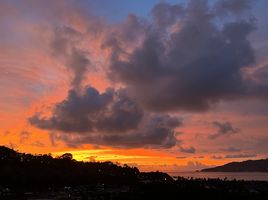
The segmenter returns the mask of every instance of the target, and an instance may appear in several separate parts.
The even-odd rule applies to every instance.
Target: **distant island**
[[[268,159],[262,159],[258,160],[250,160],[239,162],[232,162],[224,165],[211,168],[202,169],[201,172],[268,172]]]
[[[160,172],[140,172],[138,168],[125,165],[121,165],[110,162],[89,162],[77,161],[72,158],[72,154],[66,153],[58,157],[53,157],[49,154],[39,155],[34,155],[25,153],[21,153],[6,147],[0,145],[0,200],[35,200],[39,199],[56,200],[89,200],[94,199],[111,200],[115,199],[122,200],[128,200],[169,199],[171,200],[182,199],[231,200],[243,199],[244,200],[259,200],[268,199],[268,182],[260,181],[225,180],[215,179],[199,179],[179,177],[170,177],[168,174]]]

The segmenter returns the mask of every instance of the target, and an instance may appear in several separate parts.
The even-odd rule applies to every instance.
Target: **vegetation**
[[[121,184],[126,183],[131,184],[138,181],[139,170],[135,167],[130,167],[126,165],[122,166],[116,165],[111,162],[87,162],[77,161],[73,159],[71,154],[67,153],[54,159],[50,154],[46,155],[36,155],[20,153],[6,147],[1,146],[0,149],[0,185],[3,185],[11,187],[38,187],[70,185],[79,185],[97,183],[111,183],[115,182]]]

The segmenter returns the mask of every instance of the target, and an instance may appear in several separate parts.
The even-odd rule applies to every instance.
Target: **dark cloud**
[[[157,26],[161,27],[160,28],[169,26],[173,24],[177,21],[177,19],[183,15],[184,13],[184,9],[182,5],[171,5],[167,3],[163,2],[160,3],[153,7],[151,14]]]
[[[221,151],[230,152],[239,152],[242,150],[240,148],[232,147],[227,147],[229,148],[224,148],[220,149]]]
[[[72,136],[64,134],[60,135],[58,138],[66,142],[67,145],[72,146],[77,146],[90,143],[110,146],[122,148],[137,148],[141,147],[146,148],[170,148],[175,146],[178,142],[175,136],[175,130],[174,132],[175,127],[179,126],[180,122],[176,119],[168,116],[153,116],[148,119],[143,121],[139,127],[135,130],[117,133],[106,133],[102,132],[94,133],[87,133],[82,135],[72,134]],[[170,121],[177,121],[176,125],[171,125]]]
[[[188,157],[184,156],[177,156],[176,159],[186,159]]]
[[[170,148],[177,145],[178,141],[175,135],[175,129],[181,125],[181,121],[175,117],[172,117],[168,115],[156,114],[144,111],[134,97],[129,95],[128,89],[120,89],[116,90],[109,88],[101,94],[97,89],[89,86],[83,87],[83,82],[90,66],[90,61],[86,52],[78,47],[84,35],[72,27],[64,26],[55,29],[53,38],[51,44],[52,51],[56,58],[63,62],[72,74],[71,88],[66,99],[56,104],[53,109],[51,116],[45,116],[41,113],[37,113],[28,119],[31,125],[43,129],[51,131],[50,136],[52,145],[55,145],[57,140],[63,140],[67,145],[75,147],[84,144],[106,145],[110,146],[132,148],[138,147],[155,148]],[[132,37],[135,38],[137,29],[141,29],[140,23],[135,15],[129,15],[127,20],[122,24],[114,28],[121,30],[119,34],[121,38],[128,37],[129,34],[133,33]],[[117,40],[112,36],[107,38],[105,45],[116,44]],[[114,47],[117,52],[121,49]],[[134,39],[128,43],[133,43]]]
[[[218,122],[216,121],[212,123],[218,130],[217,132],[209,136],[210,139],[215,139],[222,136],[227,135],[231,135],[239,132],[240,130],[240,129],[233,127],[233,125],[229,122]]]
[[[206,0],[190,0],[187,5],[170,5],[166,3],[160,3],[153,8],[150,20],[142,19],[131,13],[123,23],[106,25],[106,27],[96,27],[98,32],[103,30],[104,39],[101,45],[102,48],[110,48],[111,52],[110,61],[108,68],[108,78],[126,89],[108,89],[102,93],[90,86],[82,87],[88,71],[92,67],[88,52],[80,48],[84,35],[72,26],[62,26],[55,29],[51,45],[53,54],[58,59],[69,69],[72,74],[71,86],[67,98],[54,106],[51,116],[45,116],[41,113],[37,113],[28,119],[31,124],[39,128],[51,131],[50,136],[53,146],[57,140],[63,140],[67,145],[75,147],[84,144],[106,145],[116,147],[134,148],[138,147],[153,148],[170,148],[176,146],[181,152],[190,153],[195,153],[195,147],[183,147],[177,138],[174,130],[182,124],[179,119],[170,115],[161,114],[157,112],[182,110],[191,111],[205,111],[220,100],[230,100],[250,96],[258,97],[259,93],[265,94],[266,85],[258,85],[253,81],[248,82],[241,71],[255,62],[254,51],[248,37],[255,29],[255,21],[247,17],[234,17],[220,23],[216,22],[223,13],[240,13],[249,7],[249,1],[240,1],[236,4],[223,0],[213,6],[209,6]],[[239,131],[229,123],[214,122],[219,131],[210,137],[214,138]]]
[[[104,93],[99,93],[94,87],[87,87],[82,95],[74,90],[70,90],[67,99],[55,105],[53,112],[53,116],[49,118],[43,118],[38,114],[37,114],[29,119],[30,123],[40,128],[51,130],[56,130],[67,132],[75,132],[79,133],[100,131],[115,132],[125,131],[135,129],[143,116],[143,112],[136,103],[131,100],[126,94],[126,91],[122,90],[115,91],[111,89],[107,89]]]
[[[249,158],[256,157],[256,155],[254,154],[232,154],[230,155],[226,155],[225,158]]]
[[[184,147],[180,146],[179,148],[181,152],[186,153],[192,153],[192,154],[196,152],[196,149],[193,147]]]
[[[90,64],[90,61],[88,57],[88,52],[87,52],[83,50],[78,47],[78,43],[82,40],[82,35],[83,34],[71,27],[65,26],[61,27],[59,27],[55,28],[54,32],[54,36],[51,43],[52,51],[53,54],[65,64],[68,69],[70,69],[73,75],[71,84],[74,89],[79,89],[85,76],[87,71]]]
[[[153,115],[151,116],[147,116],[141,124],[142,125],[135,130],[128,132],[124,135],[120,134],[104,135],[101,139],[100,144],[110,145],[112,146],[130,148],[136,147],[159,148],[169,148],[173,147],[177,145],[178,141],[175,136],[175,128],[180,126],[181,122],[177,118],[171,117],[167,115]]]
[[[236,13],[234,14],[239,14],[245,11],[250,9],[253,2],[257,0],[254,0],[222,0],[218,0],[215,6],[216,11],[222,14],[227,14],[232,13],[230,14]]]
[[[145,22],[135,15],[133,14],[129,14],[124,22],[116,27],[115,28],[117,32],[116,33],[117,36],[123,41],[130,42],[130,45],[133,45],[133,42],[137,42],[137,40],[142,33],[143,35],[143,33],[145,26]],[[114,34],[114,39],[118,38],[115,35]]]
[[[230,100],[252,95],[253,90],[244,79],[241,70],[249,65],[253,64],[255,60],[254,52],[248,39],[249,34],[255,30],[255,21],[248,18],[236,18],[224,21],[220,24],[214,22],[219,18],[216,11],[208,6],[207,1],[201,0],[191,0],[186,7],[180,5],[174,6],[163,3],[156,6],[152,11],[153,15],[152,21],[147,21],[143,32],[140,36],[141,44],[136,47],[129,52],[119,43],[120,39],[113,34],[114,42],[106,43],[105,47],[110,47],[113,51],[111,58],[109,67],[110,71],[109,76],[111,80],[125,84],[131,92],[145,107],[155,111],[179,110],[198,111],[208,110],[214,104],[221,100]],[[233,12],[237,11],[236,5],[230,5],[226,3],[217,5],[226,7],[224,9]],[[178,29],[172,29],[175,25]],[[242,5],[240,9],[244,9]]]
[[[116,90],[108,89],[103,93],[99,93],[94,87],[87,87],[83,93],[79,94],[74,90],[70,90],[67,99],[55,105],[52,116],[48,117],[45,117],[38,113],[29,118],[29,122],[33,125],[39,128],[54,131],[59,131],[63,133],[60,136],[56,136],[56,139],[62,139],[70,146],[76,146],[88,143],[95,144],[132,148],[137,147],[156,147],[169,148],[175,146],[178,142],[175,136],[175,128],[181,126],[181,121],[174,116],[145,113],[134,100],[129,97],[126,90]],[[53,135],[53,140],[54,142],[55,137]]]

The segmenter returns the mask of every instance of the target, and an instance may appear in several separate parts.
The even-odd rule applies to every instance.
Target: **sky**
[[[0,144],[13,148],[19,151],[37,154],[52,153],[55,157],[69,151],[75,159],[87,161],[111,161],[138,167],[144,171],[152,170],[173,171],[190,171],[241,160],[268,158],[268,33],[267,14],[268,2],[264,0],[145,0],[64,0],[55,1],[27,0],[2,0],[0,7]]]

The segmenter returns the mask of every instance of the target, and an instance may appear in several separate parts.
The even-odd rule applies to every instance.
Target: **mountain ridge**
[[[224,165],[219,166],[215,167],[202,169],[201,172],[268,172],[268,158],[264,159],[254,160],[249,160],[238,162],[231,162]]]

